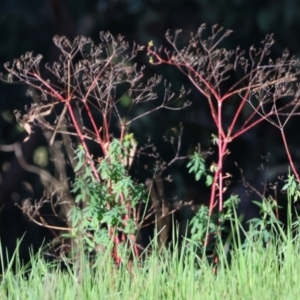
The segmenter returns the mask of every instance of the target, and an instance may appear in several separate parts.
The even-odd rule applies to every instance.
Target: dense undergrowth
[[[229,50],[218,47],[231,32],[213,26],[209,37],[205,39],[204,25],[197,32],[191,35],[187,46],[178,47],[179,31],[165,35],[172,50],[157,48],[151,40],[147,47],[134,44],[130,52],[128,43],[120,36],[116,38],[109,33],[100,33],[100,45],[84,37],[78,37],[72,42],[64,37],[55,37],[54,42],[61,52],[60,60],[45,68],[51,73],[42,74],[39,64],[42,57],[29,52],[4,67],[8,72],[2,79],[9,83],[19,82],[29,86],[28,95],[33,102],[24,115],[16,111],[16,119],[28,134],[24,142],[31,138],[37,125],[41,127],[48,146],[53,172],[26,163],[18,143],[11,146],[0,145],[2,151],[14,151],[22,167],[28,171],[38,174],[45,190],[44,198],[32,203],[28,200],[21,208],[30,221],[47,228],[59,231],[54,262],[43,260],[44,249],[32,257],[30,263],[24,265],[18,258],[18,249],[8,265],[1,278],[0,296],[10,299],[55,299],[68,298],[91,299],[101,297],[116,299],[193,299],[199,297],[210,299],[270,299],[276,297],[295,298],[297,293],[297,257],[300,245],[299,220],[292,207],[299,197],[299,176],[286,139],[285,127],[290,118],[297,115],[299,106],[296,97],[299,93],[298,76],[300,72],[300,62],[286,51],[274,61],[269,56],[274,40],[269,34],[258,48],[251,47],[247,57],[241,49]],[[279,218],[277,199],[259,193],[259,199],[252,199],[260,208],[260,215],[248,223],[250,229],[246,232],[236,209],[240,200],[238,195],[225,196],[231,174],[224,171],[224,161],[230,154],[230,144],[262,121],[267,121],[279,129],[291,169],[283,188],[287,193],[287,221],[284,225]],[[169,84],[156,74],[145,80],[144,67],[133,62],[136,56],[146,50],[151,65],[166,65],[177,68],[190,80],[203,100],[207,101],[215,129],[211,134],[211,144],[216,160],[208,164],[206,159],[211,151],[201,151],[200,145],[188,153],[182,153],[181,145],[184,128],[179,124],[178,134],[169,137],[174,153],[173,159],[165,162],[152,143],[140,145],[131,131],[132,123],[160,109],[180,110],[192,104],[187,99],[189,93],[183,86],[176,96]],[[180,206],[193,203],[178,201],[177,206],[164,193],[164,183],[173,179],[167,176],[168,167],[184,162],[188,172],[193,174],[195,181],[202,181],[210,193],[205,205],[200,205],[186,228],[186,234],[179,233],[172,218]],[[143,155],[153,160],[147,167],[151,176],[143,183],[129,174],[133,161]],[[143,247],[138,239],[141,229],[153,222],[156,232],[151,244]],[[40,211],[44,205],[50,206],[51,213],[65,222],[65,227],[53,225]],[[132,113],[134,108],[160,100],[151,109]],[[161,100],[156,90],[162,83],[164,91]],[[4,248],[1,255],[2,265],[6,254]],[[232,74],[240,78],[232,83]],[[71,168],[71,175],[66,171]]]
[[[253,231],[247,235],[248,243],[246,248],[238,244],[230,250],[230,263],[220,243],[218,256],[220,260],[216,268],[204,258],[199,257],[193,249],[195,245],[186,239],[180,252],[164,250],[158,255],[156,251],[145,259],[142,267],[140,261],[134,260],[129,270],[127,263],[121,263],[117,268],[109,250],[98,255],[93,267],[83,254],[80,259],[80,269],[82,273],[78,274],[75,267],[68,266],[63,270],[55,265],[46,262],[38,255],[32,256],[30,264],[26,267],[14,264],[1,276],[0,293],[1,299],[72,299],[76,298],[85,299],[200,299],[298,299],[299,291],[299,279],[300,269],[298,261],[300,246],[300,236],[298,232],[293,235],[287,235],[282,239],[272,238],[266,246],[261,238],[253,242]]]
[[[262,207],[262,217],[256,220],[252,219],[249,232],[244,232],[240,221],[237,217],[235,209],[232,210],[231,231],[235,233],[225,247],[221,239],[216,243],[218,262],[214,261],[203,255],[203,251],[199,248],[200,244],[189,238],[185,237],[180,245],[175,242],[178,232],[173,231],[173,247],[161,249],[155,237],[150,245],[151,253],[146,250],[142,260],[133,255],[129,255],[124,252],[123,260],[117,265],[112,254],[113,243],[108,243],[106,248],[96,254],[89,253],[82,242],[80,252],[72,253],[78,257],[63,256],[60,261],[50,262],[45,261],[42,248],[39,253],[32,255],[29,263],[25,265],[20,262],[17,249],[6,270],[1,276],[0,291],[1,299],[73,299],[74,297],[82,299],[193,299],[201,298],[208,299],[298,299],[299,291],[298,283],[300,271],[298,260],[300,244],[299,219],[292,221],[291,204],[287,212],[288,223],[284,230],[281,223],[277,219],[266,198],[265,203]],[[292,203],[297,194],[295,181],[289,180],[284,188],[287,192],[287,202]],[[1,250],[1,263],[6,252]]]

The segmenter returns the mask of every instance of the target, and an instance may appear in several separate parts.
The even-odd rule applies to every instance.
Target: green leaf
[[[74,169],[74,172],[78,172],[82,167],[84,165],[84,161],[81,160],[80,159]]]
[[[213,176],[209,175],[206,175],[206,186],[208,186],[208,187],[212,185],[213,181]]]

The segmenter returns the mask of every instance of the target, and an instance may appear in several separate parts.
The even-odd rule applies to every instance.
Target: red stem
[[[88,160],[88,162],[91,166],[95,177],[96,177],[97,181],[100,181],[100,178],[95,166],[94,162],[90,154],[87,146],[85,142],[85,138],[82,133],[81,130],[78,125],[75,117],[70,103],[71,99],[71,95],[70,94],[68,99],[66,99],[57,92],[48,82],[44,80],[38,75],[34,73],[32,75],[45,85],[50,91],[55,98],[61,102],[65,103],[66,104],[73,123],[79,138],[83,146],[87,156]]]
[[[223,188],[223,155],[224,153],[222,147],[223,142],[226,143],[226,141],[222,139],[221,129],[223,128],[222,125],[222,101],[218,101],[218,148],[219,152],[218,156],[219,156],[218,163],[218,167],[219,187],[219,211],[220,213],[223,209],[223,192],[222,194]]]
[[[88,163],[91,165],[94,175],[98,182],[100,182],[100,178],[98,172],[96,168],[93,160],[89,152],[89,150],[87,146],[85,141],[85,137],[83,135],[74,115],[73,110],[69,101],[67,101],[66,104],[70,115],[73,123],[75,127],[76,131],[83,146],[86,153],[88,159]]]
[[[88,105],[87,101],[85,100],[83,100],[84,104],[88,114],[90,120],[94,129],[95,134],[97,137],[97,139],[102,149],[104,155],[108,154],[107,153],[107,148],[106,148],[102,138],[101,139],[100,133],[98,129],[93,116]]]
[[[245,97],[244,96],[235,114],[228,131],[229,136],[230,136],[232,132],[238,118],[239,117],[243,107],[244,107],[246,100],[244,100],[248,97],[249,91],[247,91]]]

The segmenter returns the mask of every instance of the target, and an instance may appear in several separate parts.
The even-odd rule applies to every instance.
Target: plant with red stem
[[[234,50],[228,50],[220,47],[223,40],[231,34],[230,30],[225,31],[217,26],[212,27],[211,35],[207,38],[203,38],[205,25],[202,25],[196,33],[192,33],[187,45],[181,48],[177,47],[181,30],[177,30],[173,37],[167,31],[166,38],[172,49],[155,49],[153,42],[149,42],[147,50],[152,65],[169,65],[178,68],[190,81],[200,93],[208,102],[211,116],[216,128],[215,140],[217,147],[218,159],[210,169],[214,171],[214,175],[211,190],[208,215],[210,219],[214,213],[221,214],[224,207],[223,194],[225,190],[224,181],[226,177],[223,167],[224,159],[229,153],[229,144],[261,122],[267,120],[280,129],[286,152],[293,172],[299,182],[299,177],[290,154],[284,132],[284,126],[291,116],[295,115],[299,105],[299,100],[293,96],[299,94],[297,85],[295,83],[299,74],[299,60],[292,56],[286,51],[277,60],[272,60],[270,56],[270,49],[274,42],[273,35],[267,35],[259,48],[251,47],[246,58],[245,52],[238,47]],[[224,112],[228,106],[235,108],[228,127],[224,125]],[[206,247],[209,241],[209,233],[207,233],[204,245]],[[253,110],[249,112],[249,103]],[[231,79],[239,77],[233,81]]]
[[[166,89],[162,102],[153,109],[138,115],[131,112],[133,106],[139,106],[146,102],[157,100],[157,94],[152,90],[161,83],[161,77],[155,76],[145,81],[143,67],[139,67],[133,61],[138,52],[142,51],[145,47],[134,44],[130,52],[129,45],[121,36],[114,38],[110,33],[100,32],[101,43],[97,45],[89,39],[84,37],[77,37],[72,43],[65,37],[55,36],[53,40],[61,52],[60,60],[45,68],[51,73],[47,79],[41,75],[40,68],[41,55],[34,56],[30,51],[15,61],[4,65],[9,74],[3,78],[8,83],[23,83],[30,87],[28,94],[36,101],[26,112],[22,117],[20,113],[16,115],[20,124],[27,132],[30,137],[34,125],[41,126],[45,132],[51,132],[52,137],[48,139],[50,147],[54,145],[58,135],[62,137],[66,151],[75,173],[76,177],[81,176],[86,168],[90,168],[90,172],[88,177],[92,176],[94,181],[101,185],[104,181],[107,188],[108,197],[115,195],[114,204],[124,208],[122,215],[122,225],[113,223],[109,227],[108,231],[114,244],[113,256],[117,264],[121,261],[117,249],[119,244],[128,239],[134,241],[132,234],[128,235],[120,228],[127,228],[128,222],[134,218],[133,214],[134,208],[132,204],[123,192],[119,192],[116,197],[115,184],[111,178],[104,178],[98,168],[101,164],[94,159],[91,148],[97,145],[99,151],[103,156],[108,169],[113,167],[112,158],[112,141],[120,141],[119,150],[127,143],[126,139],[128,130],[132,123],[150,113],[161,108],[172,109],[172,103],[177,99]],[[81,206],[83,210],[90,205],[89,195],[87,194],[69,202],[63,217],[67,218],[72,208]],[[78,157],[74,156],[74,151],[68,151],[72,143],[80,144],[85,157],[85,163],[81,162],[78,168]],[[135,153],[131,151],[126,157],[128,169],[130,167]],[[111,126],[118,123],[119,131],[116,137],[111,130]],[[107,201],[106,206],[107,211],[111,211],[114,207]],[[123,156],[119,153],[118,159],[125,164]],[[134,245],[135,256],[139,256],[138,248]],[[62,187],[53,187],[54,194]],[[54,122],[50,118],[56,114]],[[65,190],[65,195],[70,193]]]
[[[135,146],[129,151],[132,141],[128,132],[130,125],[140,118],[161,108],[176,109],[171,105],[176,99],[167,86],[161,103],[153,109],[139,115],[131,114],[131,107],[158,99],[154,89],[161,81],[161,77],[154,76],[148,80],[144,79],[143,67],[139,67],[133,61],[139,51],[143,51],[145,47],[134,44],[130,53],[128,43],[120,36],[114,38],[109,32],[100,34],[101,43],[97,46],[89,39],[80,36],[71,42],[64,37],[54,37],[54,42],[61,52],[60,60],[51,66],[45,65],[52,75],[45,79],[40,72],[41,55],[35,56],[29,52],[14,61],[12,65],[5,64],[8,75],[3,79],[7,82],[20,82],[31,86],[28,92],[35,102],[23,116],[16,114],[18,120],[30,137],[33,125],[41,126],[48,137],[49,148],[54,146],[58,135],[62,137],[67,155],[77,178],[85,179],[91,192],[99,191],[110,199],[105,204],[107,213],[113,214],[115,208],[121,208],[121,221],[116,222],[110,215],[108,225],[109,236],[114,245],[113,254],[115,260],[118,265],[121,257],[118,251],[118,245],[127,240],[133,242],[135,255],[140,256],[131,232],[125,229],[134,218],[133,190],[127,191],[121,189],[117,182],[125,180],[121,183],[128,187],[132,185],[123,166],[131,167]],[[207,213],[209,222],[216,213],[217,217],[215,234],[219,234],[222,214],[225,208],[224,195],[226,188],[224,180],[229,176],[224,169],[224,160],[229,153],[230,143],[263,121],[268,121],[280,129],[285,149],[294,175],[299,183],[299,177],[292,159],[284,131],[285,125],[292,116],[297,115],[299,90],[295,83],[299,74],[299,60],[290,56],[286,50],[275,62],[270,57],[270,48],[274,42],[272,34],[266,37],[260,48],[251,47],[247,55],[238,47],[234,50],[228,50],[219,46],[230,33],[213,25],[211,37],[203,38],[204,24],[196,33],[192,34],[187,46],[182,48],[177,47],[180,30],[176,31],[174,37],[167,33],[166,37],[173,50],[156,49],[151,41],[148,45],[147,53],[150,57],[150,63],[156,65],[164,64],[176,67],[185,75],[208,102],[211,116],[215,125],[214,142],[217,147],[217,160],[209,168],[213,176],[208,180],[211,185],[210,199]],[[70,199],[64,211],[65,219],[73,208],[77,208],[77,230],[83,223],[81,211],[87,210],[92,202],[87,190],[77,195],[75,200],[70,198],[66,185],[60,186],[57,180],[53,192],[64,190],[60,199]],[[234,109],[229,125],[225,126],[224,113],[228,107]],[[205,249],[210,241],[211,231],[207,230],[203,244]],[[180,140],[175,157],[166,167],[179,159],[187,158],[179,156]],[[74,143],[81,145],[75,155],[69,145]],[[111,126],[118,124],[119,132],[113,137]],[[94,159],[95,146],[102,156],[99,160]],[[82,185],[82,181],[78,181],[77,191],[84,190]],[[86,235],[87,240],[93,245],[94,237]],[[186,95],[185,89],[181,89],[179,99]],[[164,199],[162,188],[158,187],[158,194]],[[201,174],[207,174],[200,161]],[[114,168],[119,168],[119,176],[113,173]],[[165,213],[160,213],[160,219],[166,218]],[[91,221],[91,216],[85,215],[86,220]],[[73,230],[72,225],[68,224],[69,230]],[[56,114],[55,121],[50,119]]]

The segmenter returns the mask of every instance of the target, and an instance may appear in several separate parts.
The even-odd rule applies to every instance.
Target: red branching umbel
[[[274,42],[272,35],[267,35],[260,48],[251,47],[248,53],[248,57],[245,56],[245,51],[241,51],[239,47],[235,50],[228,50],[220,47],[221,41],[231,33],[213,25],[211,36],[206,39],[202,37],[205,28],[203,24],[196,33],[191,35],[188,45],[178,49],[180,29],[172,37],[167,31],[166,38],[172,49],[156,49],[151,41],[148,45],[148,55],[150,59],[150,63],[155,65],[164,64],[177,67],[191,82],[208,102],[212,119],[216,127],[217,135],[218,159],[215,169],[209,206],[210,217],[215,211],[222,212],[223,206],[224,179],[227,175],[223,171],[223,165],[224,159],[229,152],[228,147],[231,142],[259,123],[265,120],[280,128],[283,140],[292,170],[299,182],[299,176],[295,168],[288,148],[283,129],[287,121],[295,112],[299,104],[295,104],[293,96],[298,89],[294,83],[299,75],[299,60],[293,57],[286,51],[274,62],[270,57],[270,48]],[[223,120],[224,108],[228,104],[235,109],[229,126],[225,127]],[[254,111],[245,117],[245,107],[250,104]],[[287,116],[283,124],[279,117],[281,114]],[[242,125],[238,127],[237,120],[243,120]],[[232,83],[232,76],[240,78]],[[206,247],[209,239],[207,235]]]
[[[157,99],[152,89],[161,82],[161,77],[154,76],[145,83],[141,81],[143,77],[143,67],[139,68],[132,61],[136,54],[145,48],[134,44],[133,51],[128,51],[129,46],[122,36],[115,38],[109,33],[100,32],[101,43],[97,46],[89,39],[80,36],[71,42],[65,37],[54,37],[53,41],[61,52],[60,61],[55,63],[51,66],[45,65],[52,75],[46,80],[40,73],[41,54],[35,57],[29,52],[13,62],[11,67],[8,62],[5,67],[9,73],[5,81],[26,83],[30,88],[41,94],[41,100],[28,109],[26,115],[18,119],[29,135],[32,133],[31,127],[35,124],[53,132],[51,143],[55,140],[55,136],[58,132],[63,135],[75,136],[83,147],[86,157],[86,163],[90,165],[96,181],[101,182],[102,178],[97,170],[96,162],[93,157],[88,142],[93,141],[99,145],[99,152],[107,157],[112,135],[110,131],[110,125],[112,118],[116,118],[120,128],[119,139],[122,143],[128,125],[152,111],[149,111],[126,121],[119,111],[122,97],[127,97],[133,105]],[[130,239],[133,245],[135,255],[139,257],[139,253],[134,236],[127,237],[125,233],[120,233],[115,226],[108,229],[110,236],[114,243],[113,257],[118,265],[121,259],[117,249],[119,244]],[[119,204],[127,207],[127,212],[123,217],[123,228],[125,228],[128,221],[132,216],[133,208],[121,192]],[[57,113],[57,121],[53,124],[44,118]],[[154,109],[167,108],[169,99],[167,95],[162,104]],[[92,129],[88,131],[83,121],[84,117],[89,120]],[[119,90],[123,90],[123,94],[119,95]]]
[[[170,92],[170,86],[165,85],[165,93],[161,104],[150,110],[128,120],[122,116],[119,107],[124,97],[136,105],[157,99],[157,95],[152,91],[162,80],[158,75],[144,81],[143,67],[139,68],[133,61],[138,51],[142,51],[146,48],[134,44],[132,51],[128,51],[129,46],[120,35],[116,39],[109,33],[100,32],[101,43],[97,46],[89,39],[80,36],[71,42],[65,37],[54,37],[54,42],[61,52],[60,61],[45,67],[52,73],[48,80],[41,76],[39,65],[42,58],[29,52],[13,62],[12,66],[5,64],[5,68],[9,73],[6,82],[20,82],[28,85],[41,96],[41,100],[31,106],[19,121],[30,136],[33,123],[53,132],[50,144],[54,141],[57,133],[75,137],[83,147],[86,155],[86,163],[90,164],[95,181],[102,182],[90,146],[91,141],[96,143],[103,156],[107,156],[112,136],[110,129],[112,119],[117,122],[120,129],[117,138],[122,142],[129,125],[145,115],[162,108],[177,110],[171,105],[174,100],[174,94]],[[293,162],[284,131],[285,126],[290,118],[298,113],[300,92],[295,82],[299,74],[299,60],[292,56],[286,51],[274,61],[270,55],[270,49],[274,41],[272,35],[267,35],[260,48],[251,47],[247,54],[238,47],[234,50],[221,49],[221,43],[231,32],[213,25],[210,37],[203,38],[204,25],[191,36],[187,46],[178,48],[180,29],[172,37],[167,31],[166,38],[172,49],[156,49],[151,41],[148,45],[147,52],[152,65],[167,65],[176,67],[185,75],[200,93],[199,101],[205,98],[208,103],[212,120],[216,130],[213,134],[218,156],[217,160],[209,169],[214,173],[209,205],[209,217],[222,212],[224,207],[223,195],[226,188],[223,180],[231,175],[225,173],[223,169],[224,160],[229,153],[229,144],[262,121],[267,121],[279,128],[292,171],[300,183],[300,178]],[[116,263],[120,263],[121,259],[117,246],[128,239],[133,243],[135,256],[139,256],[139,251],[136,245],[134,236],[127,236],[114,225],[108,229],[114,244],[113,256]],[[121,192],[117,200],[126,210],[123,217],[123,229],[128,223],[134,209]],[[226,127],[224,120],[224,110],[229,106],[233,112],[229,124],[226,117]],[[46,121],[46,116],[57,113],[56,122]],[[179,159],[180,142],[178,142],[178,149],[175,157],[168,165]],[[83,121],[84,117],[90,122],[91,129],[86,128]],[[210,238],[208,230],[203,247],[208,245]],[[180,97],[186,96],[186,91],[182,89]],[[251,113],[247,108],[250,104],[252,108]],[[126,91],[120,95],[119,90]]]

